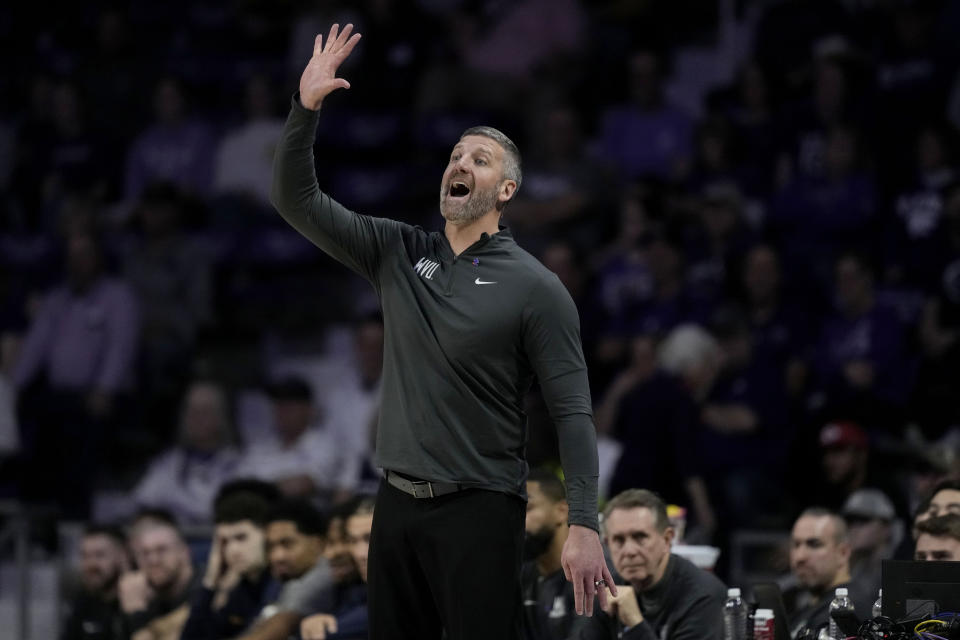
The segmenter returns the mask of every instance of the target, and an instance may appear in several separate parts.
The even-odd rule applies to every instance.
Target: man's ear
[[[842,542],[838,544],[838,550],[845,562],[849,562],[850,558],[852,554],[852,547],[849,542]]]
[[[667,526],[663,533],[664,538],[668,546],[671,546],[675,536],[675,529],[671,526]]]
[[[501,184],[500,190],[498,194],[498,202],[505,204],[511,200],[517,189],[517,184],[514,180],[506,179]]]
[[[569,516],[569,506],[566,500],[561,500],[556,503],[554,507],[557,518],[560,523],[564,525],[568,522]]]

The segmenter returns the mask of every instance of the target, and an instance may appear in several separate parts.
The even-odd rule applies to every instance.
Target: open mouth
[[[469,187],[464,183],[460,181],[456,181],[451,183],[448,193],[449,197],[458,198],[466,197],[470,192]]]

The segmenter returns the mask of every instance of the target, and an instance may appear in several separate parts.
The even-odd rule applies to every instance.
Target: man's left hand
[[[592,529],[579,525],[570,525],[569,534],[563,548],[561,560],[566,579],[574,585],[575,607],[577,615],[591,616],[593,612],[593,597],[595,593],[599,598],[601,608],[607,608],[607,590],[597,586],[597,582],[603,581],[600,586],[607,585],[612,595],[616,596],[617,588],[606,565],[598,534]]]

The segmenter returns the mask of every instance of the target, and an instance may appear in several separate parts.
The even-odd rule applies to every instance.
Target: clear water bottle
[[[872,608],[872,617],[875,618],[882,616],[882,589],[880,589],[878,593],[878,597],[874,604]]]
[[[724,625],[724,640],[746,640],[746,625],[747,613],[746,606],[741,597],[741,590],[738,588],[730,588],[727,592],[727,598],[724,605],[723,615]]]
[[[846,635],[839,627],[833,617],[833,612],[841,612],[850,614],[854,614],[854,606],[848,594],[848,589],[844,587],[838,587],[835,593],[835,597],[832,601],[829,608],[830,613],[829,626],[829,636],[834,640],[846,640]]]

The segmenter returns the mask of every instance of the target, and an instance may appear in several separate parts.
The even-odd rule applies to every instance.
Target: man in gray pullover
[[[557,429],[570,507],[570,530],[563,556],[564,574],[574,585],[577,613],[592,613],[594,592],[612,580],[603,560],[597,525],[597,449],[576,307],[558,278],[514,242],[508,230],[500,224],[502,211],[521,184],[520,155],[510,138],[490,127],[468,128],[454,147],[441,181],[440,208],[445,224],[442,232],[430,232],[399,222],[350,212],[318,189],[313,152],[321,102],[333,91],[350,85],[335,73],[361,37],[334,24],[326,40],[317,35],[313,56],[305,68],[275,157],[272,202],[285,219],[323,251],[366,278],[377,291],[383,309],[385,329],[383,392],[376,447],[377,463],[387,472],[378,494],[369,553],[370,638],[379,639],[469,639],[517,639],[520,625],[520,565],[524,532],[527,424],[521,401],[536,376]]]

